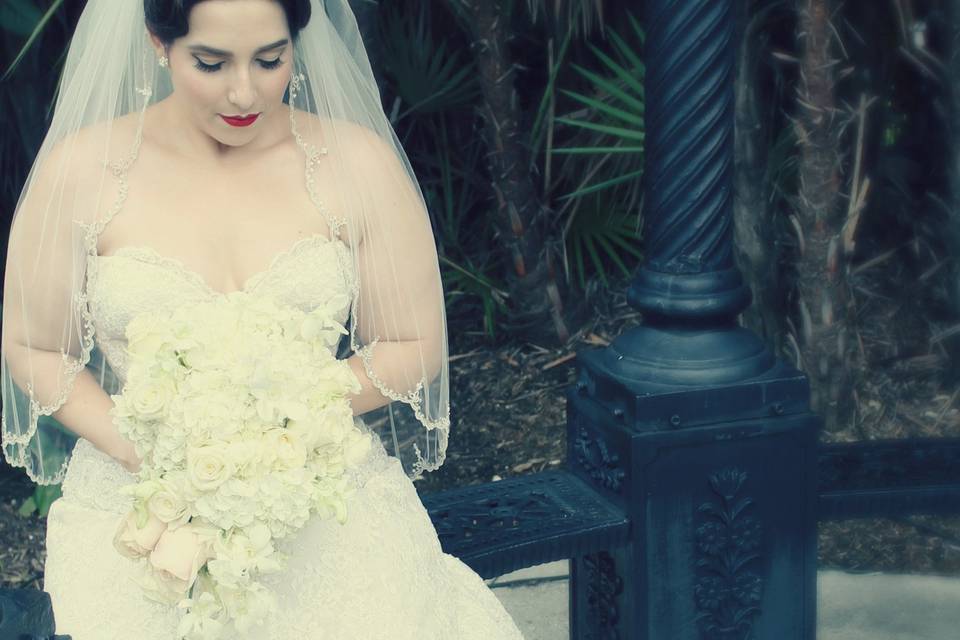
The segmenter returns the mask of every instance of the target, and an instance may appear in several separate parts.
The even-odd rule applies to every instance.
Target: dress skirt
[[[523,640],[519,629],[482,578],[457,558],[442,551],[434,526],[413,485],[397,459],[387,455],[376,436],[368,459],[348,475],[358,489],[349,502],[347,523],[314,517],[304,528],[276,545],[290,557],[285,571],[264,576],[263,583],[277,594],[279,612],[241,638],[258,640]],[[70,634],[74,640],[174,640],[179,617],[176,609],[147,599],[133,580],[138,564],[120,555],[112,546],[116,529],[130,507],[132,499],[116,492],[121,486],[136,481],[122,466],[81,438],[77,445],[63,484],[63,496],[52,504],[47,519],[47,551],[44,587],[51,597],[58,634]]]

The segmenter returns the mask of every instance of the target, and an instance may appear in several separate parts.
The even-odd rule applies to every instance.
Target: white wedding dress
[[[460,560],[442,551],[437,534],[411,480],[405,474],[398,459],[386,454],[377,436],[373,438],[374,448],[365,463],[349,476],[359,489],[348,506],[347,524],[313,518],[306,527],[278,545],[291,556],[286,571],[265,577],[265,583],[278,594],[279,612],[247,638],[285,640],[523,640],[520,631],[483,579]],[[136,480],[116,462],[82,439],[77,444],[62,486],[64,496],[53,503],[48,515],[44,588],[51,595],[58,634],[71,634],[74,640],[175,640],[178,617],[175,609],[147,600],[132,579],[137,565],[114,550],[112,542],[118,523],[130,507],[130,498],[117,493],[120,487]],[[126,377],[125,326],[139,312],[222,295],[180,263],[143,247],[126,247],[109,256],[92,256],[88,268],[88,299],[96,342],[121,382]],[[274,295],[279,301],[308,309],[337,292],[348,292],[353,276],[348,247],[340,241],[317,235],[302,239],[274,260],[269,268],[248,280],[242,288],[253,295]]]

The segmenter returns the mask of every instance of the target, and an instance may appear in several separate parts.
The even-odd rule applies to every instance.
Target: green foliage
[[[31,0],[7,0],[6,4],[0,6],[0,29],[18,36],[28,36],[26,41],[0,80],[5,80],[20,63],[24,57],[43,32],[51,18],[55,16],[63,3],[63,0],[54,0],[44,14]]]
[[[645,93],[643,83],[645,68],[637,52],[612,29],[608,34],[619,61],[593,45],[588,46],[600,62],[604,73],[598,73],[578,64],[571,65],[589,84],[591,91],[587,93],[564,89],[560,92],[586,108],[578,112],[579,117],[558,117],[557,124],[571,126],[581,134],[574,139],[574,143],[554,150],[557,155],[586,156],[585,173],[588,179],[559,199],[574,199],[624,184],[636,185],[642,173],[644,130]],[[640,24],[631,17],[630,23],[640,47],[644,38]],[[610,160],[620,157],[623,161],[614,163],[611,169],[601,172],[601,167]],[[601,174],[597,180],[592,179],[596,174]]]
[[[384,70],[391,76],[398,95],[405,105],[404,109],[394,116],[394,120],[399,120],[411,114],[433,114],[456,108],[475,101],[480,93],[473,62],[468,52],[452,50],[447,40],[434,35],[431,23],[431,11],[427,2],[418,2],[415,11],[402,8],[399,3],[388,3],[382,23],[380,45],[383,50]]]
[[[607,266],[612,265],[628,276],[630,271],[626,263],[642,257],[638,247],[640,221],[639,217],[640,179],[643,173],[645,96],[643,83],[645,68],[639,53],[645,35],[638,21],[629,15],[630,41],[611,30],[608,34],[611,50],[607,52],[591,44],[587,46],[598,62],[598,71],[576,63],[570,65],[588,90],[559,89],[578,111],[556,119],[556,127],[573,131],[566,143],[552,150],[553,155],[565,157],[559,171],[561,183],[568,191],[556,198],[563,216],[565,259],[568,274],[573,271],[581,288],[586,289],[588,276],[593,273],[607,286]]]
[[[27,37],[34,33],[43,15],[40,9],[31,0],[8,0],[0,5],[0,29],[16,36]],[[54,5],[59,5],[63,0],[59,0]]]
[[[624,260],[625,255],[638,260],[642,255],[638,247],[638,217],[626,211],[618,210],[615,202],[610,202],[606,197],[599,197],[590,201],[599,208],[580,207],[570,219],[565,245],[568,251],[568,269],[571,263],[581,289],[587,289],[588,265],[600,279],[604,286],[608,286],[606,262],[612,262],[624,276],[629,276],[631,272]]]
[[[440,256],[440,264],[445,267],[443,276],[445,293],[449,306],[456,306],[460,298],[479,300],[483,330],[490,337],[496,337],[497,315],[506,312],[507,292],[493,282],[488,269],[468,263],[461,265],[444,256]]]
[[[28,517],[35,513],[41,517],[46,517],[53,502],[57,499],[61,497],[62,493],[60,483],[55,485],[39,485],[35,486],[33,495],[27,498],[18,510],[19,515],[23,517]]]
[[[56,89],[67,48],[66,44],[71,27],[66,24],[66,4],[61,0],[42,2],[38,0],[4,0],[0,5],[0,42],[7,46],[0,47],[8,57],[0,82],[0,111],[5,115],[0,120],[0,165],[5,168],[0,174],[0,210],[4,211],[8,225],[30,164],[40,145],[52,111]]]
[[[445,118],[434,118],[427,126],[436,145],[420,158],[419,166],[427,170],[420,182],[434,225],[448,311],[480,316],[484,332],[491,337],[495,337],[498,318],[506,309],[506,293],[493,275],[497,266],[482,249],[485,218],[468,215],[473,211],[482,210],[485,203],[484,183],[478,179],[480,162],[482,157],[482,145],[475,143],[458,153],[454,152]]]

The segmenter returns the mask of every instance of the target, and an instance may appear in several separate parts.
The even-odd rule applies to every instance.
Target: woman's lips
[[[221,114],[221,118],[230,125],[236,127],[243,127],[251,125],[259,117],[259,113],[241,117],[233,116],[226,116]]]

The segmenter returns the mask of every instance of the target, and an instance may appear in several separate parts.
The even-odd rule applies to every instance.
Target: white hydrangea
[[[285,559],[274,543],[301,529],[313,515],[346,523],[348,502],[353,490],[344,473],[364,460],[371,447],[371,435],[358,429],[347,397],[361,388],[348,363],[336,359],[332,349],[347,331],[335,318],[350,304],[346,296],[336,296],[310,313],[241,291],[196,305],[181,307],[167,313],[146,312],[133,319],[127,326],[129,369],[124,391],[114,397],[113,419],[120,432],[134,443],[142,462],[138,483],[125,489],[135,500],[130,523],[161,522],[171,531],[187,524],[204,532],[190,548],[191,558],[205,559],[188,592],[170,589],[161,582],[169,574],[146,562],[147,594],[170,603],[172,593],[182,595],[177,604],[183,611],[178,638],[219,639],[257,624],[276,606],[273,596],[258,580],[259,575],[283,570]],[[164,556],[175,556],[168,541]]]

